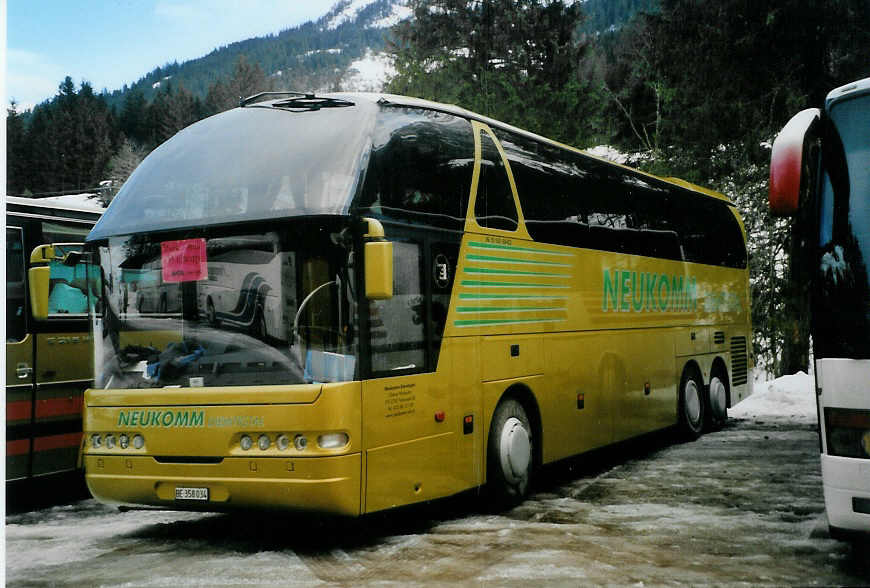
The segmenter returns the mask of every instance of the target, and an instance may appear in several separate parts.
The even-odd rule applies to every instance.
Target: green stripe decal
[[[470,254],[465,257],[470,261],[474,261],[496,263],[507,263],[516,264],[535,265],[555,267],[570,267],[570,264],[566,264],[546,261],[538,261],[509,258]]]
[[[471,267],[463,269],[464,273],[477,274],[502,275],[519,276],[528,276],[551,277],[564,279],[572,277],[568,274],[523,271],[517,270],[507,270]]]
[[[488,326],[499,325],[522,324],[539,323],[566,322],[566,319],[562,318],[560,319],[491,319],[469,320],[459,320],[454,322],[455,327],[459,327]]]
[[[511,251],[524,252],[545,255],[550,255],[567,257],[573,254],[560,252],[548,251],[539,249],[502,245],[492,243],[474,242],[469,242],[469,247],[477,249],[488,249],[506,251]]]
[[[507,294],[484,294],[462,293],[458,295],[460,300],[566,300],[567,296],[537,295]]]
[[[507,288],[536,288],[559,289],[567,289],[569,285],[547,284],[521,283],[505,282],[493,282],[470,280],[462,280],[461,285],[465,287]]]
[[[457,312],[462,313],[466,313],[489,312],[489,313],[498,312],[504,313],[509,312],[521,312],[544,311],[556,311],[565,310],[564,307],[507,307],[503,308],[495,307],[457,307]]]

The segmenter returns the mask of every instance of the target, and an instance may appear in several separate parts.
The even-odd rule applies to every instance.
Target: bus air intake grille
[[[155,456],[154,460],[160,463],[171,464],[219,464],[223,461],[223,457],[199,456]]]
[[[720,345],[725,343],[725,333],[721,331],[716,331],[714,334],[713,340],[714,344],[716,344]]]
[[[733,385],[737,386],[746,384],[748,380],[748,367],[747,344],[746,337],[732,337],[730,343],[731,347],[732,377]]]

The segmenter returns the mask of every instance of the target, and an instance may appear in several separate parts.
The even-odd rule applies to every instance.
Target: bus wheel
[[[709,384],[708,403],[709,412],[707,416],[708,428],[712,430],[716,430],[722,427],[727,419],[727,389],[724,377],[715,372]]]
[[[690,440],[695,440],[701,435],[705,421],[705,400],[703,396],[703,383],[697,368],[688,365],[684,370],[679,389],[679,428],[682,435]]]
[[[512,398],[501,402],[494,413],[489,435],[487,459],[488,463],[488,487],[492,496],[500,506],[509,506],[517,504],[523,500],[528,492],[533,462],[533,446],[532,429],[528,418],[521,404]]]

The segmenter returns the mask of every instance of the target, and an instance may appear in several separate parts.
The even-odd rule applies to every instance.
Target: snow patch
[[[780,377],[771,382],[757,383],[753,395],[729,410],[729,416],[738,419],[760,419],[768,421],[785,421],[811,424],[816,422],[816,400],[814,380],[813,376],[800,372],[793,375]]]
[[[369,4],[373,2],[373,0],[352,0],[352,2],[345,8],[334,16],[326,25],[326,29],[333,30],[345,23],[354,19],[360,10]]]
[[[369,48],[364,57],[351,63],[342,84],[343,90],[357,92],[380,92],[389,78],[393,77],[396,72],[389,57],[383,53],[373,53]]]
[[[413,10],[409,7],[401,4],[393,7],[391,14],[371,23],[367,28],[389,28],[394,26],[400,22],[413,16]]]
[[[596,157],[601,158],[614,163],[625,165],[629,161],[629,156],[608,145],[601,145],[585,150],[585,152]]]
[[[38,199],[38,203],[65,208],[69,208],[84,209],[90,211],[104,212],[105,208],[100,199],[100,195],[96,193],[83,193],[77,194],[67,195]]]

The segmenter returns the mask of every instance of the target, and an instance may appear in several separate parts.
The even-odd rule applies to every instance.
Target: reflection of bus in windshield
[[[261,340],[269,337],[283,341],[289,341],[288,328],[295,316],[296,308],[295,294],[296,277],[294,252],[282,251],[279,237],[276,232],[260,237],[232,237],[210,240],[207,247],[208,265],[208,277],[197,284],[199,310],[210,325],[217,326],[222,324],[247,331]]]
[[[6,481],[25,480],[76,470],[82,430],[81,412],[84,389],[92,384],[92,347],[87,325],[88,290],[95,277],[84,264],[64,265],[60,259],[67,252],[81,249],[81,244],[103,210],[99,205],[88,206],[70,198],[50,199],[10,197],[6,198],[6,370],[5,390],[6,410]],[[30,295],[32,283],[41,269],[47,272],[45,317],[40,316]],[[42,245],[55,243],[50,257],[43,256]]]
[[[855,532],[870,533],[870,334],[870,151],[870,79],[865,79],[830,91],[823,109],[809,109],[795,115],[778,136],[772,152],[770,202],[774,213],[795,216],[798,230],[809,238],[802,265],[810,286],[811,328],[818,405],[822,474],[827,514],[832,533],[843,536]]]
[[[521,501],[538,466],[649,432],[676,426],[690,439],[724,424],[728,408],[752,393],[747,258],[741,220],[728,198],[684,182],[667,181],[610,163],[458,108],[403,97],[356,94],[315,97],[293,94],[265,102],[251,102],[188,127],[150,154],[130,178],[88,238],[88,251],[103,273],[102,303],[94,317],[96,385],[88,394],[85,411],[88,440],[84,452],[89,486],[96,497],[109,503],[186,509],[281,508],[359,515],[485,486],[497,502]],[[119,316],[124,276],[148,269],[178,290],[180,312]]]

